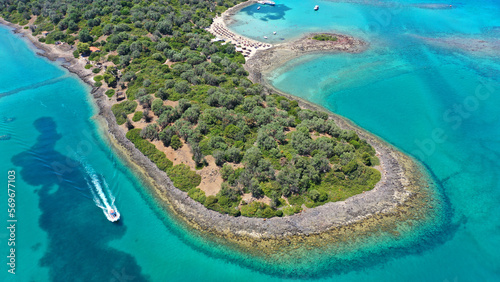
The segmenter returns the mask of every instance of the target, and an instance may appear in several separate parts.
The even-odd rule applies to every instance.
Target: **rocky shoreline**
[[[356,39],[350,36],[332,33],[311,33],[292,41],[275,45],[271,48],[264,50],[259,50],[251,57],[247,61],[244,66],[249,73],[249,79],[256,83],[269,84],[262,78],[269,72],[283,65],[287,62],[291,60],[307,54],[344,52],[345,53],[359,53],[363,51],[367,48],[368,44],[362,40]],[[313,36],[321,34],[329,35],[338,39],[335,41],[320,41],[312,39]]]
[[[26,30],[19,26],[11,24],[0,18],[0,23],[13,27],[15,31],[31,41],[41,51],[40,55],[44,56],[53,61],[64,59],[62,65],[92,87],[92,94],[99,109],[101,127],[108,132],[107,136],[116,149],[120,152],[154,189],[155,196],[165,202],[167,207],[191,227],[223,238],[247,250],[264,250],[264,253],[272,254],[279,248],[292,242],[312,242],[319,238],[350,236],[357,236],[356,230],[360,228],[364,230],[379,229],[386,225],[389,230],[394,223],[410,219],[426,217],[430,206],[427,202],[432,191],[423,188],[426,182],[419,167],[409,158],[374,136],[353,126],[344,119],[334,115],[330,115],[342,127],[356,130],[361,138],[366,139],[377,150],[383,168],[382,179],[374,189],[352,197],[342,202],[331,202],[295,215],[279,218],[263,219],[259,218],[233,217],[207,209],[201,204],[188,197],[186,193],[174,187],[168,176],[146,157],[125,137],[125,133],[117,124],[103,89],[93,87],[92,76],[79,59],[74,58],[69,50],[61,50],[59,46],[42,44]],[[316,107],[302,101],[301,107]],[[257,67],[252,74],[254,78],[259,75]],[[266,52],[275,52],[271,48]],[[256,56],[255,61],[260,57]]]

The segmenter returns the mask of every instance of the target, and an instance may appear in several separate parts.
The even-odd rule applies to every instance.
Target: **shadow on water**
[[[245,8],[240,11],[243,12],[251,16],[259,16],[261,20],[266,21],[284,19],[287,11],[291,10],[292,9],[283,4],[277,4],[274,6],[260,5],[261,9],[259,10],[257,9],[258,5],[252,5]]]
[[[85,171],[77,161],[56,151],[55,146],[61,135],[57,133],[57,126],[53,119],[48,117],[41,117],[34,122],[35,129],[40,133],[35,144],[28,150],[17,155],[12,158],[13,164],[19,168],[19,173],[25,182],[34,186],[42,186],[37,191],[40,198],[39,207],[42,213],[39,220],[40,227],[47,232],[48,237],[47,250],[40,262],[41,266],[48,267],[52,281],[145,281],[148,279],[142,275],[140,267],[132,256],[123,252],[107,247],[107,243],[122,237],[127,228],[122,224],[113,224],[104,219],[102,212],[93,202],[75,190],[75,186],[86,187]]]
[[[57,126],[53,119],[45,117],[35,121],[34,126],[40,133],[35,144],[28,150],[13,157],[12,161],[18,168],[19,173],[26,183],[41,187],[37,192],[40,198],[39,207],[42,213],[39,222],[42,229],[47,232],[48,238],[47,250],[40,262],[42,266],[48,267],[52,281],[145,281],[149,278],[144,276],[132,255],[107,247],[108,242],[120,238],[127,231],[124,223],[112,224],[105,219],[100,209],[96,207],[93,201],[81,196],[75,186],[86,187],[85,171],[77,161],[55,150],[55,146],[61,135],[57,133]],[[379,266],[397,257],[423,253],[449,240],[464,222],[451,223],[452,212],[448,200],[444,196],[444,211],[441,224],[425,232],[417,241],[387,249],[369,251],[350,259],[338,257],[333,254],[325,254],[325,259],[318,262],[313,269],[298,267],[292,265],[277,265],[270,262],[263,262],[250,256],[229,250],[223,246],[223,242],[209,238],[200,241],[202,234],[191,233],[189,228],[173,225],[171,219],[164,220],[167,229],[193,249],[208,256],[245,267],[264,274],[284,278],[293,278],[312,279],[337,275],[363,269]],[[33,242],[35,248],[40,248],[40,242]],[[69,167],[73,169],[63,169]]]

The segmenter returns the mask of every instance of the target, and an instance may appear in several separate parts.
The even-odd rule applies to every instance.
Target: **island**
[[[395,231],[395,222],[428,220],[436,213],[438,205],[433,199],[432,182],[414,161],[388,144],[344,119],[316,106],[273,89],[263,78],[263,74],[293,58],[312,52],[362,52],[367,44],[350,36],[325,33],[308,35],[295,41],[274,46],[233,34],[225,25],[227,18],[238,9],[255,2],[249,1],[240,4],[230,1],[188,3],[184,1],[167,4],[160,1],[123,1],[108,5],[104,2],[62,4],[57,1],[42,6],[39,2],[12,1],[0,5],[0,23],[13,27],[41,50],[40,54],[52,60],[65,59],[63,65],[91,86],[101,121],[116,149],[150,185],[152,194],[171,212],[192,228],[221,237],[248,251],[271,253],[289,243],[320,242],[326,243],[359,235],[382,229]]]

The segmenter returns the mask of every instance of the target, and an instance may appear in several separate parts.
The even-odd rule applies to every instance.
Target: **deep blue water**
[[[259,28],[268,28],[286,40],[311,30],[337,30],[361,37],[370,42],[370,48],[362,54],[310,56],[293,62],[271,74],[272,83],[280,89],[322,105],[350,119],[421,160],[438,182],[438,194],[443,195],[445,211],[435,224],[401,237],[379,236],[346,246],[347,253],[336,253],[338,249],[307,250],[301,257],[286,257],[268,263],[230,250],[222,245],[201,237],[176,221],[150,198],[145,186],[110,147],[96,123],[88,87],[57,65],[35,55],[28,45],[5,28],[0,28],[0,135],[9,135],[12,139],[0,141],[0,173],[7,184],[7,170],[16,170],[17,207],[16,252],[16,276],[9,274],[5,262],[0,267],[0,281],[280,281],[297,277],[336,281],[491,281],[500,280],[500,218],[498,172],[499,141],[498,52],[478,52],[457,44],[457,37],[491,41],[498,38],[498,5],[492,1],[454,4],[456,9],[430,9],[381,1],[376,5],[355,3],[288,1],[274,10],[262,9],[259,14],[247,13],[252,5],[237,16],[248,22],[255,32],[240,30],[244,34],[261,38]],[[119,224],[111,224],[92,200],[92,177],[97,177],[101,186],[108,185],[122,216]],[[8,255],[7,230],[0,228],[0,251],[4,257]],[[7,227],[7,194],[0,193],[4,222]],[[470,109],[458,114],[455,104]],[[320,13],[313,14],[312,9],[318,2]],[[390,21],[381,21],[381,15],[390,15]]]

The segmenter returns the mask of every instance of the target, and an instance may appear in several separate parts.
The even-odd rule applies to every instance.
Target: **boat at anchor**
[[[267,0],[262,0],[257,2],[260,4],[265,5],[275,6],[275,2]]]

